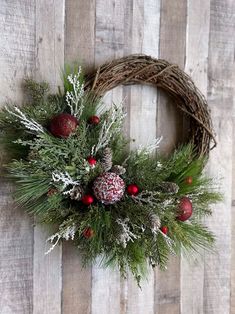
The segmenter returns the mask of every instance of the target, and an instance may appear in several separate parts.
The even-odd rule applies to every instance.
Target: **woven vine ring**
[[[129,56],[114,60],[101,66],[92,73],[88,74],[86,78],[86,88],[94,91],[96,96],[101,97],[108,91],[120,85],[141,84],[146,84],[161,88],[169,94],[178,108],[189,118],[189,127],[188,142],[192,142],[198,155],[203,156],[208,155],[210,149],[214,148],[216,145],[211,119],[207,102],[205,98],[196,86],[189,75],[187,74],[176,65],[161,59],[157,59],[144,55],[131,55]]]

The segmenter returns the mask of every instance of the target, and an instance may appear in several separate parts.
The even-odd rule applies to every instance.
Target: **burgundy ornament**
[[[88,120],[88,123],[94,125],[98,125],[100,121],[100,118],[99,117],[94,115],[95,116],[91,116]]]
[[[135,184],[131,184],[127,186],[127,193],[130,195],[134,195],[134,196],[138,194],[139,190],[138,186]]]
[[[181,221],[185,221],[189,219],[191,216],[193,212],[192,203],[188,197],[182,197],[179,204],[179,216],[178,214],[177,219]]]
[[[75,131],[78,124],[78,121],[76,117],[67,113],[61,113],[53,118],[50,123],[49,129],[52,134],[56,137],[63,138],[67,138]]]
[[[94,201],[94,197],[91,195],[87,194],[83,196],[81,200],[83,204],[88,206],[92,204]]]
[[[110,172],[106,172],[97,177],[94,182],[93,186],[93,190],[94,194],[98,201],[102,202],[106,205],[115,203],[121,199],[124,193],[125,189],[125,184],[123,180],[120,176],[115,173]]]

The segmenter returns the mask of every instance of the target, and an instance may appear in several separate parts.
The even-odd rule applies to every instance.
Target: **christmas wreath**
[[[41,223],[58,224],[58,231],[47,240],[52,243],[49,252],[62,240],[72,240],[83,256],[84,264],[92,263],[100,255],[104,266],[117,265],[124,277],[129,268],[139,283],[148,265],[165,267],[170,254],[178,254],[182,251],[197,251],[201,248],[211,248],[214,239],[213,235],[202,222],[204,217],[211,214],[210,205],[222,199],[212,180],[206,177],[203,171],[212,134],[211,123],[205,100],[188,76],[176,66],[163,61],[144,56],[131,56],[105,65],[89,76],[83,76],[80,67],[67,67],[63,74],[64,88],[55,95],[49,93],[49,85],[45,82],[39,83],[27,78],[24,85],[29,97],[26,103],[19,107],[11,105],[5,106],[0,114],[1,142],[7,153],[6,175],[16,183],[15,197],[17,202],[31,214],[36,215]],[[120,105],[113,104],[107,111],[101,97],[107,90],[120,84],[148,82],[169,90],[181,109],[189,114],[194,134],[186,144],[180,147],[167,159],[157,151],[162,139],[157,139],[145,147],[141,147],[133,152],[128,150],[129,141],[122,135],[122,126],[125,115]],[[195,112],[190,112],[189,108],[194,108]]]

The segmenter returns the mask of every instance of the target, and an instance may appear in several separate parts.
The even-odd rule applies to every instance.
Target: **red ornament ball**
[[[166,226],[163,226],[159,229],[163,232],[161,233],[164,233],[166,236],[168,232],[168,227]]]
[[[193,182],[193,177],[191,176],[189,176],[185,178],[185,182],[187,185],[191,185]]]
[[[139,189],[137,185],[135,184],[131,184],[127,186],[127,193],[130,195],[137,195],[139,191]]]
[[[188,197],[182,197],[179,204],[179,216],[178,214],[177,219],[181,221],[185,221],[189,219],[191,216],[193,212],[193,210],[192,203]]]
[[[100,118],[99,117],[94,115],[95,116],[91,116],[88,120],[88,123],[94,125],[98,125],[100,121]]]
[[[125,184],[123,180],[120,176],[115,173],[110,172],[106,172],[97,177],[94,182],[93,187],[93,191],[95,196],[98,200],[106,205],[115,203],[121,199],[124,193],[125,189]]]
[[[76,117],[67,113],[61,113],[53,118],[50,123],[49,129],[52,134],[56,137],[62,138],[66,138],[70,136],[75,130],[78,124],[78,121]]]
[[[95,158],[91,156],[90,155],[87,159],[88,163],[92,166],[95,166],[96,162],[97,162]]]
[[[94,236],[94,231],[91,227],[87,227],[83,232],[83,236],[87,239],[88,239]]]
[[[94,197],[91,195],[87,194],[83,196],[81,200],[83,204],[88,206],[92,204],[94,201]]]

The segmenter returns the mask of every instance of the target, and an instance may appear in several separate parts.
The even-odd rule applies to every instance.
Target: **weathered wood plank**
[[[186,0],[180,1],[173,1],[168,0],[162,1],[161,10],[161,22],[159,52],[159,57],[167,60],[178,65],[183,69],[185,60],[186,32],[186,24],[187,2]],[[178,111],[170,98],[166,94],[159,90],[158,112],[157,113],[158,117],[157,124],[157,134],[162,135],[163,139],[161,147],[161,151],[168,154],[173,150],[178,142],[184,137],[183,124],[183,119],[182,114]]]
[[[184,68],[185,55],[186,27],[187,5],[186,0],[182,1],[173,1],[167,0],[161,2],[161,17],[160,40],[160,48],[159,57],[166,59],[171,62],[177,64],[182,68]],[[155,307],[155,311],[160,314],[165,313],[180,313],[180,259],[176,258],[171,258],[167,269],[164,273],[156,269]],[[183,121],[182,117],[173,105],[171,101],[162,91],[159,91],[158,101],[157,124],[157,134],[162,135],[163,139],[161,147],[161,151],[165,153],[171,152],[175,147],[178,142],[182,141],[183,135]]]
[[[23,210],[16,207],[12,200],[13,188],[1,175],[0,182],[0,310],[2,314],[23,313],[28,314],[32,313],[33,303],[33,230],[32,221],[29,217]],[[34,69],[34,12],[35,5],[34,1],[5,1],[1,1],[0,16],[0,64],[1,72],[0,83],[1,87],[0,94],[0,101],[3,106],[5,101],[17,101],[19,104],[23,97],[21,88],[22,78],[27,75],[30,75]],[[1,154],[0,160],[1,166],[4,161]]]
[[[95,41],[95,65],[97,66],[109,60],[123,56],[124,36],[124,9],[125,1],[121,0],[116,1],[104,0],[96,0],[96,18]],[[118,269],[102,269],[96,264],[92,270],[92,314],[104,313],[105,314],[119,313],[121,304],[120,297],[120,275]],[[113,102],[118,103],[122,102],[123,95],[123,91],[122,87],[118,87],[105,95],[104,101],[108,108]]]
[[[60,72],[60,68],[63,68],[64,62],[64,0],[57,3],[52,0],[46,2],[41,0],[36,0],[36,56],[35,60],[36,66],[35,78],[39,80],[47,80],[50,84],[53,91],[56,91],[58,85],[61,85]],[[61,269],[61,246],[56,247],[50,255],[45,255],[46,249],[46,239],[54,232],[51,227],[36,225],[34,231],[34,278],[33,301],[34,305],[33,310],[33,314],[42,314],[44,313],[57,314],[61,313],[61,286],[62,282]]]
[[[217,241],[217,254],[205,256],[204,299],[204,313],[230,313],[230,298],[231,292],[230,287],[231,247],[231,227],[232,167],[233,149],[232,145],[233,127],[233,123],[232,116],[234,108],[234,104],[233,100],[234,94],[234,82],[233,78],[234,62],[234,43],[235,15],[235,5],[234,1],[225,0],[221,1],[211,0],[210,28],[209,54],[208,65],[208,100],[212,113],[213,120],[218,142],[218,148],[211,152],[208,168],[209,172],[212,176],[221,178],[221,189],[224,195],[224,199],[222,203],[217,205],[212,218],[208,220],[209,227],[215,232]]]
[[[125,21],[126,25],[125,30],[125,40],[127,44],[125,51],[126,54],[135,53],[143,53],[148,54],[154,57],[158,57],[159,45],[160,11],[160,1],[148,1],[146,2],[138,1],[129,2],[128,7],[129,16]],[[156,123],[157,101],[157,89],[145,86],[132,86],[130,87],[125,87],[125,94],[127,97],[128,113],[129,131],[127,132],[131,139],[136,139],[131,144],[131,149],[135,149],[140,145],[147,145],[145,144],[156,138]],[[152,269],[149,269],[148,280],[141,283],[142,291],[137,286],[130,273],[127,281],[123,283],[123,290],[122,303],[124,307],[123,313],[155,313],[154,306],[154,273]]]
[[[94,56],[95,42],[94,38],[95,28],[95,0],[84,1],[80,0],[67,0],[65,10],[65,62],[74,62],[76,61],[82,64],[82,65],[85,70],[89,70],[93,69],[94,65]]]
[[[202,92],[207,96],[207,77],[208,55],[209,32],[210,16],[210,2],[201,0],[197,2],[190,0],[188,0],[187,9],[186,58],[185,70],[193,79],[195,83]],[[189,261],[182,256],[181,263],[181,314],[191,313],[194,314],[199,313],[203,313],[204,274],[204,263],[203,258],[196,256]]]
[[[233,118],[233,162],[232,169],[233,173],[232,186],[232,209],[231,216],[232,214],[231,223],[231,244],[235,243],[235,194],[235,153],[234,149],[235,145],[235,118]],[[235,266],[234,262],[235,258],[235,249],[233,245],[232,244],[231,251],[232,249],[231,256],[231,276],[230,280],[231,286],[230,311],[231,313],[235,312]],[[235,68],[233,72],[235,73]],[[234,82],[235,78],[235,76],[233,80]]]
[[[94,67],[94,44],[95,40],[94,36],[95,28],[95,0],[90,1],[76,0],[66,0],[65,15],[65,63],[70,64],[76,62],[80,62],[86,71]],[[71,243],[63,242],[62,259],[62,282],[63,286],[62,295],[62,313],[66,314],[81,313],[91,313],[91,295],[92,291],[91,276],[91,267],[84,269],[82,267],[82,262],[77,249]]]

